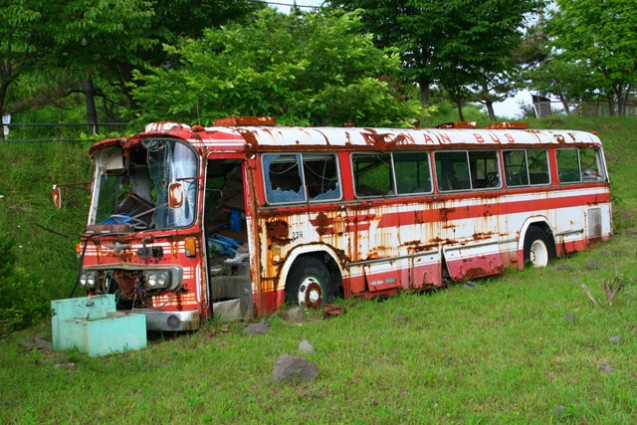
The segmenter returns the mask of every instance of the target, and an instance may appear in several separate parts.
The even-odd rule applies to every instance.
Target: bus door
[[[206,248],[206,259],[210,305],[213,314],[227,320],[236,320],[254,316],[250,273],[249,233],[246,225],[247,193],[249,186],[246,182],[246,164],[242,155],[211,155],[207,161],[205,180],[204,213],[203,229]]]

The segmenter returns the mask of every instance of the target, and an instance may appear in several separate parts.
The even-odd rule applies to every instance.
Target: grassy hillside
[[[272,328],[266,335],[248,336],[241,325],[212,323],[197,333],[166,340],[157,339],[143,351],[95,359],[79,354],[25,348],[20,341],[37,336],[50,338],[49,323],[9,336],[0,349],[0,422],[5,423],[371,423],[632,423],[637,415],[637,365],[633,359],[637,348],[637,294],[636,284],[637,192],[633,189],[636,121],[623,119],[583,120],[559,118],[532,123],[535,128],[573,128],[598,131],[603,141],[612,181],[616,237],[595,249],[556,261],[545,269],[507,272],[504,276],[477,281],[477,289],[460,285],[428,295],[403,294],[383,302],[346,300],[347,314],[328,321],[314,316],[300,326],[275,316],[271,318]],[[84,148],[66,145],[8,145],[0,146],[0,159],[11,167],[0,167],[0,231],[14,236],[20,245],[20,262],[53,296],[67,296],[77,273],[74,246],[78,238],[64,238],[42,231],[35,223],[69,234],[82,230],[87,204],[86,193],[68,195],[65,209],[55,213],[49,199],[50,182],[80,181],[90,176]],[[320,376],[313,382],[295,385],[275,385],[270,375],[279,354],[298,355],[298,344],[306,338],[317,352],[304,356],[317,364]],[[607,304],[602,289],[603,279],[626,284],[611,307]],[[580,288],[585,283],[601,304],[594,307]]]
[[[89,202],[89,192],[76,189],[70,189],[64,192],[64,208],[58,211],[54,208],[51,197],[51,185],[56,183],[81,182],[91,180],[91,165],[87,155],[87,146],[76,143],[35,143],[21,144],[17,142],[8,142],[0,146],[0,197],[0,234],[12,238],[15,242],[19,265],[34,279],[42,282],[42,289],[48,298],[68,297],[74,283],[77,272],[77,261],[75,257],[75,245],[79,240],[79,233],[83,230]],[[64,237],[45,230],[44,227],[70,236]]]

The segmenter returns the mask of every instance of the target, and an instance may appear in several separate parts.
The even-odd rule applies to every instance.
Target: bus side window
[[[507,186],[523,186],[529,184],[529,180],[526,156],[526,151],[522,150],[513,150],[509,151],[504,151],[503,155],[505,167],[505,177]]]
[[[397,189],[397,194],[428,193],[432,191],[431,178],[429,163],[429,158],[427,152],[410,152],[406,153],[394,153],[392,156]]]
[[[393,184],[391,174],[391,158],[390,154],[353,154],[352,159],[356,196],[363,197],[388,195],[393,193]]]
[[[466,151],[456,151],[452,152],[435,152],[435,164],[438,189],[442,191],[466,190],[471,189],[471,183],[469,175],[468,159]]]
[[[561,183],[581,182],[578,154],[578,150],[574,148],[570,148],[568,149],[557,149],[557,162],[559,179]]]
[[[501,186],[497,151],[473,151],[469,153],[469,158],[471,173],[472,187],[473,189],[496,188]]]
[[[530,149],[526,151],[528,162],[529,181],[531,185],[542,185],[550,183],[550,178],[548,156],[548,151],[545,149]]]
[[[600,181],[604,179],[601,164],[601,158],[599,155],[599,149],[579,149],[580,157],[580,162],[582,173],[582,179],[585,181]]]
[[[305,191],[302,185],[301,169],[299,165],[300,161],[300,155],[296,154],[266,154],[262,156],[263,166],[263,172],[265,187],[266,199],[268,203],[278,203],[301,202],[305,201]]]
[[[307,196],[310,201],[329,200],[339,199],[341,196],[341,191],[339,181],[339,174],[335,155],[331,154],[302,154],[305,183],[307,190]]]

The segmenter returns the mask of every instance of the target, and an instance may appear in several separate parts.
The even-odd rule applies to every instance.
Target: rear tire
[[[324,263],[315,257],[302,257],[294,263],[286,282],[285,295],[285,300],[288,305],[294,305],[303,306],[309,308],[318,308],[330,302],[334,296],[334,286],[332,277],[330,272]]]
[[[540,228],[532,225],[527,231],[524,244],[524,256],[525,264],[528,264],[534,267],[546,267],[551,259],[554,257],[554,247],[548,234]]]

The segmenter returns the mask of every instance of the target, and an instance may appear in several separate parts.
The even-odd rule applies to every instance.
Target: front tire
[[[333,280],[329,270],[324,263],[315,257],[304,257],[296,261],[291,270],[286,282],[285,295],[285,300],[288,305],[294,305],[303,306],[307,308],[318,308],[330,302],[334,295],[334,289]]]
[[[524,256],[525,264],[528,264],[534,267],[546,267],[554,255],[554,248],[548,234],[543,230],[537,227],[530,227],[526,234],[524,246]]]

